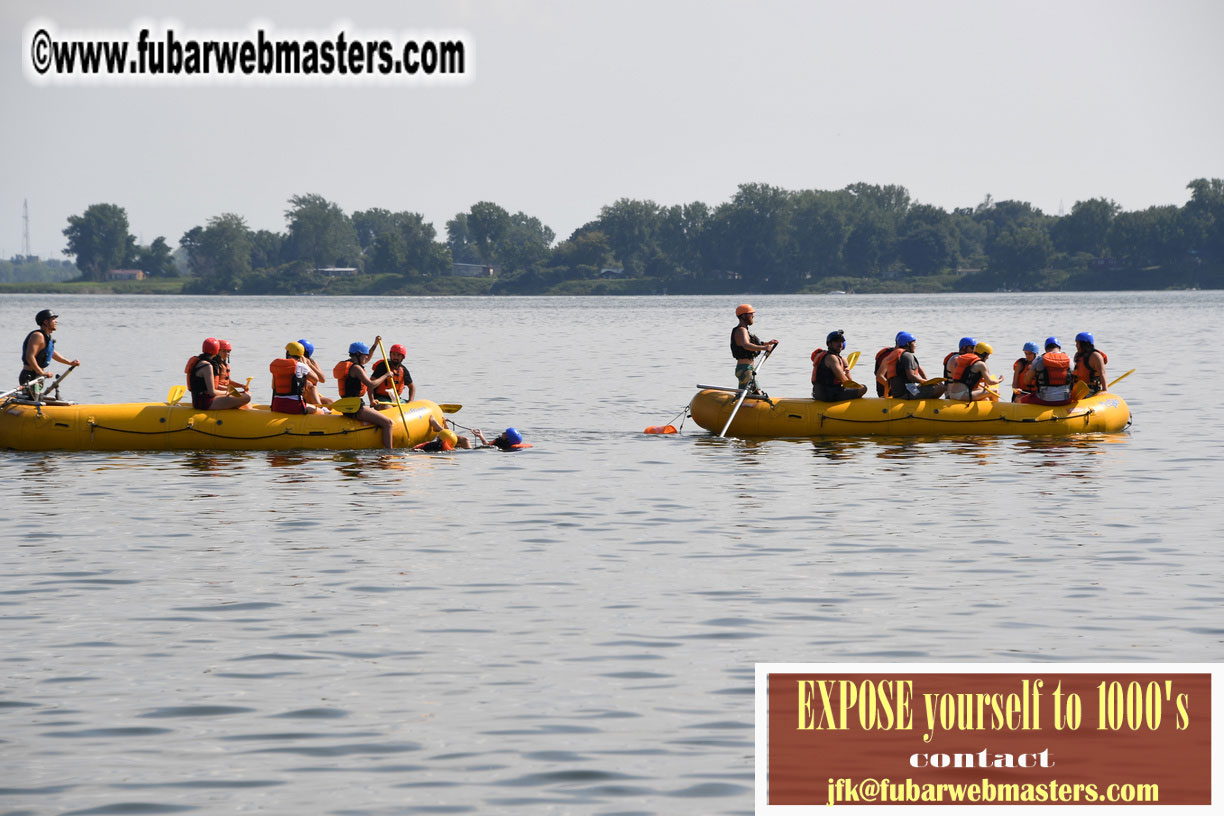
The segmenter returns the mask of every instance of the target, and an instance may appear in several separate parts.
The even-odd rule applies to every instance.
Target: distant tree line
[[[947,210],[913,201],[904,186],[857,183],[836,191],[790,190],[763,184],[742,184],[730,200],[713,208],[701,202],[666,207],[651,201],[621,199],[602,208],[598,216],[561,241],[537,218],[482,201],[447,222],[444,241],[420,213],[373,209],[349,213],[317,194],[295,195],[288,201],[285,232],[252,231],[240,214],[221,213],[179,238],[178,261],[163,236],[141,247],[129,232],[125,210],[113,204],[96,204],[68,221],[68,249],[84,279],[99,280],[112,268],[140,268],[152,277],[190,275],[195,292],[310,292],[322,285],[320,269],[335,267],[406,280],[447,276],[456,262],[497,267],[493,291],[537,293],[564,281],[607,277],[652,279],[674,292],[731,291],[795,292],[828,280],[889,280],[952,276],[962,288],[1094,288],[1125,278],[1143,288],[1164,288],[1143,276],[1160,267],[1159,283],[1180,280],[1224,286],[1224,179],[1197,179],[1189,183],[1190,199],[1183,205],[1124,212],[1116,202],[1101,198],[1076,202],[1067,215],[1050,216],[1026,202],[985,200],[976,206]]]

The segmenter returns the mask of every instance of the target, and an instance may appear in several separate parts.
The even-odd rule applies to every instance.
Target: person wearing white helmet
[[[985,386],[996,386],[1003,382],[1003,377],[993,378],[988,369],[986,362],[993,352],[993,347],[984,342],[978,342],[971,351],[962,352],[953,359],[949,367],[950,376],[946,385],[946,393],[948,400],[975,401],[987,399],[998,399],[998,393],[991,391]]]
[[[771,353],[778,343],[776,339],[764,342],[748,330],[754,321],[755,311],[751,305],[746,303],[738,306],[735,311],[737,318],[737,325],[731,333],[730,344],[731,351],[736,363],[735,372],[739,389],[748,389],[750,394],[763,394],[756,381],[754,363],[755,358],[762,352]]]

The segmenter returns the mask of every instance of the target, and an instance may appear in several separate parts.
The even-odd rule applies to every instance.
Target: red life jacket
[[[1095,348],[1085,354],[1077,351],[1074,358],[1074,373],[1076,378],[1080,381],[1090,386],[1094,386],[1094,379],[1099,380],[1099,373],[1089,368],[1087,361],[1094,351],[1101,353],[1103,363],[1108,364],[1108,358],[1104,351]],[[1105,384],[1100,382],[1102,389]]]
[[[351,397],[359,397],[365,395],[367,388],[359,379],[350,376],[350,372],[355,364],[350,360],[343,360],[334,366],[333,373],[337,383],[340,398]]]
[[[945,360],[945,370],[949,371],[948,379],[963,383],[972,387],[970,383],[970,368],[981,359],[975,352],[967,352],[956,356],[952,361],[952,365],[950,371]]]
[[[1060,351],[1053,351],[1042,355],[1044,369],[1038,372],[1036,378],[1038,386],[1058,386],[1067,385],[1070,380],[1071,361],[1067,355]]]
[[[304,375],[298,374],[298,361],[291,358],[281,358],[272,361],[269,366],[272,376],[272,390],[273,396],[291,397],[302,397],[307,379]]]

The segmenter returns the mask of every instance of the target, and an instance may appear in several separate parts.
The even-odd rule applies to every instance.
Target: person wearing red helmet
[[[215,410],[240,408],[250,402],[249,393],[230,396],[223,393],[218,389],[216,379],[222,362],[220,357],[221,347],[220,340],[210,337],[203,340],[201,352],[189,360],[186,368],[188,389],[192,396],[192,407],[201,410]]]
[[[735,311],[737,318],[737,325],[731,333],[730,344],[732,354],[736,361],[735,371],[739,389],[748,389],[750,394],[762,394],[755,377],[754,359],[762,352],[770,353],[779,342],[775,339],[763,343],[755,334],[750,333],[749,328],[754,322],[755,311],[751,305],[745,303],[738,306]]]
[[[408,388],[407,402],[415,400],[415,385],[409,372],[402,364],[406,356],[406,347],[401,344],[394,344],[389,348],[388,353],[390,363],[391,377],[394,381],[394,387],[402,402],[404,387]],[[395,401],[390,390],[392,383],[385,379],[381,384],[374,389],[371,396],[373,403],[391,404]],[[387,373],[388,368],[385,361],[380,360],[373,365],[371,377],[376,380]]]
[[[232,392],[246,392],[247,386],[233,382],[231,378],[230,357],[233,347],[232,343],[228,340],[220,339],[219,344],[220,349],[218,354],[219,364],[217,376],[215,380],[217,391],[226,396]]]

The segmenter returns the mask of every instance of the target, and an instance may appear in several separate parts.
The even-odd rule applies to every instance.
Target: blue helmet
[[[305,357],[311,357],[313,353],[314,349],[314,345],[310,341],[306,339],[299,339],[297,342],[301,344],[305,352]]]
[[[1023,347],[1023,352],[1039,353],[1039,348],[1036,343],[1030,341],[1025,343]]]
[[[349,354],[352,355],[358,354],[363,355],[369,354],[370,350],[368,345],[360,342],[355,342],[349,345]]]
[[[898,347],[904,346],[910,343],[915,342],[916,338],[910,333],[906,331],[901,331],[896,335],[895,344]]]
[[[522,436],[514,427],[510,427],[505,430],[503,436],[511,445],[517,445],[522,443]]]
[[[1075,336],[1076,342],[1083,342],[1094,346],[1094,337],[1092,333],[1086,332],[1081,332]]]
[[[1057,347],[1061,348],[1061,344],[1055,336],[1051,336],[1046,339],[1045,344],[1045,348],[1048,349],[1052,347]]]
[[[962,349],[967,346],[974,347],[978,344],[974,338],[966,336],[961,338],[957,347]]]

